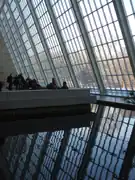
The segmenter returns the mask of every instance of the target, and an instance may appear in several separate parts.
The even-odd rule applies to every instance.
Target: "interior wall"
[[[0,34],[0,81],[2,81],[6,82],[7,76],[11,73],[16,74],[16,70],[12,61],[9,53],[7,49],[3,40],[2,36]]]

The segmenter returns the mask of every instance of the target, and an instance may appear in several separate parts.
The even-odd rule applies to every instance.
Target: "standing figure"
[[[19,88],[19,80],[17,74],[14,78],[14,82],[13,82],[16,89],[17,91]]]
[[[12,90],[13,80],[12,74],[10,74],[7,78],[8,85],[8,89],[11,90]]]
[[[18,76],[19,84],[19,88],[20,90],[24,88],[25,82],[25,80],[22,74],[19,74]]]
[[[37,84],[36,79],[33,79],[32,82],[32,89],[35,90],[37,89]]]

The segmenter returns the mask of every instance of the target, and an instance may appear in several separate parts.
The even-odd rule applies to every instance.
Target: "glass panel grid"
[[[19,69],[19,74],[20,72],[24,75],[25,75],[25,69],[23,67],[23,63],[21,59],[20,58],[19,56],[18,58],[18,49],[20,48],[16,48],[14,47],[19,47],[20,45],[21,44],[19,39],[18,38],[17,34],[16,34],[16,30],[14,26],[13,22],[9,14],[9,21],[12,22],[8,24],[8,25],[4,23],[3,25],[5,25],[5,29],[8,37],[9,39],[8,43],[10,40],[11,42],[11,44],[14,51],[15,56],[16,55],[18,63],[16,65],[15,63],[16,70],[17,68],[17,72],[18,72],[18,68],[16,66],[18,66],[19,64],[21,71]],[[15,34],[15,35],[13,39],[13,35],[12,37],[11,33],[14,34]],[[16,40],[16,44],[15,46],[15,42],[14,39]],[[7,15],[8,14],[6,14],[5,19]],[[6,20],[5,21],[6,23]]]
[[[26,5],[23,11],[23,14],[25,14],[25,17],[26,23],[29,29],[30,34],[36,50],[38,54],[39,59],[41,62],[41,60],[45,62],[43,63],[47,63],[48,66],[46,70],[46,66],[43,67],[43,64],[41,63],[43,70],[45,71],[49,69],[52,73],[52,71],[48,62],[48,59],[45,57],[47,57],[41,42],[41,40],[37,31],[37,29],[35,25],[34,20],[31,14],[29,13],[26,14],[25,11],[26,8],[29,9],[28,5]],[[28,47],[26,47],[28,50],[28,54],[33,57],[30,58],[30,59],[32,63],[32,64],[36,62],[36,58],[34,56],[34,52],[31,51],[33,50],[28,48],[30,48],[30,44],[28,41],[27,44],[24,44]],[[43,81],[43,79],[40,72],[38,71],[40,71],[38,65],[34,64],[33,67],[36,72],[37,70],[36,74],[38,78],[39,81]],[[21,7],[21,2],[20,5]],[[28,37],[27,38],[28,40]]]
[[[83,0],[79,0],[78,2],[89,36],[94,51],[96,56],[96,60],[103,78],[104,85],[106,89],[114,90],[133,90],[134,86],[132,82],[133,76],[132,68],[131,68],[124,41],[123,38],[119,24],[112,1],[108,1],[100,0],[94,1],[86,0],[88,1]]]
[[[134,44],[135,46],[135,30],[134,26],[135,22],[135,1],[133,0],[128,0],[130,1],[125,0],[121,0],[123,1],[123,5],[125,9],[126,15],[130,28]],[[134,79],[133,75],[131,75],[131,83],[133,84],[133,88],[135,88],[135,77]]]
[[[93,51],[96,57],[96,62],[99,68],[105,88],[111,92],[119,90],[121,92],[135,89],[135,81],[124,41],[121,30],[112,0],[77,0],[89,37],[89,40],[92,45]],[[91,88],[91,92],[97,92],[97,85],[89,59],[85,45],[80,31],[78,22],[76,19],[72,5],[71,0],[63,1],[65,0],[50,0],[51,5],[65,46],[68,53],[68,57],[72,65],[78,83],[81,88]],[[32,48],[28,37],[21,19],[19,9],[17,8],[15,0],[8,0],[7,2],[10,7],[10,11],[5,3],[3,9],[4,15],[1,11],[1,22],[3,25],[6,33],[3,37],[9,40],[11,45],[7,47],[12,54],[11,56],[17,60],[13,60],[18,73],[19,71],[25,75],[27,71],[32,78],[32,66],[36,72],[37,71],[39,81],[42,82],[43,78],[37,65],[37,60],[35,57],[35,53]],[[54,26],[53,25],[44,0],[32,0],[33,6],[39,20],[39,24],[41,27],[50,52],[50,54],[61,82],[67,81],[69,87],[73,87],[73,84],[59,42],[59,40],[56,35]],[[19,0],[20,7],[29,30],[35,48],[41,62],[41,64],[46,75],[49,79],[47,80],[50,81],[52,77],[51,73],[53,74],[51,69],[45,52],[32,16],[26,0]],[[128,0],[122,0],[126,15],[134,43],[135,37],[134,25],[135,19],[135,5],[134,0],[126,1]],[[26,50],[22,44],[21,38],[23,40]],[[14,19],[18,27],[14,26]],[[25,55],[27,49],[28,56]],[[18,30],[20,35],[22,36],[18,36]],[[13,18],[11,15],[12,11]]]
[[[46,5],[44,1],[42,1],[38,4],[35,4],[35,1],[33,1],[33,6],[36,6],[35,9],[37,16],[39,20],[39,22],[44,34],[51,56],[52,59],[57,72],[60,79],[61,83],[66,80],[69,87],[73,87],[73,84],[71,80],[67,66],[58,40],[56,35],[55,32],[54,28],[47,10]]]
[[[69,0],[65,2],[62,0],[56,1],[58,2],[51,1],[52,5],[56,18],[57,21],[59,25],[60,30],[62,34],[63,40],[66,46],[66,48],[68,52],[69,57],[79,84],[81,88],[85,87],[86,88],[87,87],[93,89],[97,89],[97,85],[95,80],[91,66],[89,63],[89,59],[87,54],[87,50],[85,48],[81,33],[80,33],[78,25],[74,15],[73,8],[72,8],[70,0]],[[83,75],[86,74],[83,72],[86,72],[87,76]],[[81,76],[83,78],[77,78]],[[88,68],[89,70],[89,71],[87,70]],[[92,76],[93,78],[90,77]]]
[[[18,62],[20,65],[21,72],[25,77],[26,75],[26,70],[24,68],[22,53],[19,53],[21,52],[17,50],[20,50],[19,47],[21,44],[20,40],[16,31],[14,32],[13,30],[15,29],[11,27],[14,27],[14,24],[10,16],[10,19],[8,21],[10,20],[11,24],[10,22],[7,27],[8,29],[8,35],[10,33],[12,37],[14,44],[15,51],[16,53],[14,54],[17,54],[18,58],[17,57]],[[5,20],[7,17],[7,12],[5,15]],[[12,35],[15,33],[15,36]]]

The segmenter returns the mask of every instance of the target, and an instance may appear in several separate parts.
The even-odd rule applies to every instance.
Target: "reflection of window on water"
[[[106,107],[104,112],[103,119],[102,117],[100,128],[98,134],[96,138],[96,142],[94,146],[92,151],[92,155],[90,156],[89,163],[87,170],[86,176],[89,177],[96,179],[103,179],[108,178],[106,179],[111,179],[115,176],[116,180],[119,176],[119,175],[128,145],[129,139],[130,141],[130,136],[132,132],[133,126],[135,122],[135,114],[134,114],[130,111]]]
[[[129,139],[132,131],[133,126],[135,121],[135,116],[134,118],[131,111],[123,110],[112,108],[108,108],[110,107],[106,108],[105,109],[105,110],[101,124],[100,128],[101,130],[104,126],[104,132],[107,133],[112,136],[116,136],[118,135],[120,139],[125,138]],[[126,132],[126,137],[124,137],[125,135]]]
[[[26,160],[26,158],[29,159],[28,165],[28,169],[26,169],[25,177],[30,179],[36,175],[36,170],[39,165],[41,158],[42,162],[40,165],[40,170],[38,175],[43,178],[48,177],[49,180],[54,170],[56,161],[61,157],[61,153],[63,153],[62,156],[61,162],[58,167],[57,177],[60,179],[61,177],[69,179],[77,177],[78,171],[82,164],[86,163],[86,168],[83,173],[85,178],[87,179],[91,178],[96,179],[110,179],[114,178],[118,179],[119,175],[128,145],[132,131],[135,121],[135,112],[132,111],[109,107],[105,107],[103,114],[101,118],[101,123],[98,130],[97,134],[94,139],[90,139],[91,132],[93,131],[93,122],[90,123],[90,127],[84,128],[72,129],[69,131],[46,132],[25,136],[20,136],[11,138],[11,140],[7,139],[10,145],[7,151],[7,159],[10,166],[11,173],[16,166],[16,178],[20,178],[21,173],[24,167]],[[134,160],[130,174],[131,180],[133,176],[135,171]],[[87,161],[85,158],[85,163],[83,157],[85,155],[87,147],[91,148],[87,156]],[[98,106],[93,104],[92,108],[92,112],[98,112]],[[61,150],[64,146],[64,150],[65,151],[61,152]],[[32,144],[33,149],[29,148]],[[93,143],[92,147],[90,143]]]

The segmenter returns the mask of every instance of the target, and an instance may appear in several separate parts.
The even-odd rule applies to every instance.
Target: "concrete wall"
[[[28,90],[20,91],[13,91],[1,92],[0,95],[0,110],[5,109],[28,108],[46,107],[63,106],[73,105],[82,104],[92,104],[96,103],[96,96],[91,96],[90,94],[90,90],[88,89],[70,89],[68,90],[36,90],[32,91]]]
[[[9,53],[6,47],[2,37],[0,33],[0,81],[6,81],[7,76],[11,73],[16,74],[16,70],[12,61]]]

